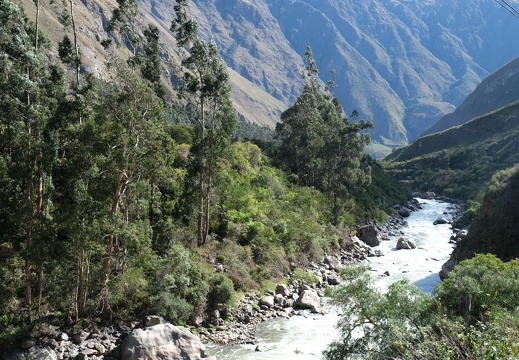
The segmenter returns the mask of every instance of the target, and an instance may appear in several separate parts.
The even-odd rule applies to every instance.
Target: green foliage
[[[354,359],[358,358],[377,359],[386,359],[396,357],[402,353],[402,348],[413,345],[413,337],[420,333],[420,328],[429,322],[434,313],[435,303],[431,297],[405,281],[400,281],[391,285],[386,293],[382,293],[376,288],[367,268],[359,266],[344,268],[342,275],[346,281],[345,285],[335,290],[333,295],[334,303],[339,306],[343,315],[339,322],[340,340],[333,342],[325,352],[326,359]]]
[[[208,305],[213,308],[220,304],[227,305],[233,307],[237,306],[237,300],[235,291],[233,283],[229,277],[222,273],[216,273],[209,281],[209,290],[207,296],[208,301]]]
[[[519,145],[519,128],[516,120],[519,109],[519,103],[516,102],[498,110],[474,119],[460,126],[454,127],[445,131],[420,138],[407,147],[396,151],[386,158],[385,168],[398,179],[408,182],[413,188],[425,191],[432,191],[460,199],[481,202],[486,189],[495,173],[513,166],[519,162],[519,154],[516,150]]]
[[[318,284],[319,280],[316,274],[310,272],[306,270],[300,268],[296,268],[293,274],[290,279],[294,283],[298,282],[309,285],[314,286]]]
[[[202,313],[205,308],[205,300],[208,295],[209,286],[206,280],[207,276],[203,270],[199,261],[187,250],[178,244],[174,244],[164,256],[158,260],[156,267],[156,273],[150,290],[152,295],[149,299],[151,310],[168,320],[174,323],[185,323],[193,316]]]
[[[356,155],[367,136],[359,135],[362,125],[353,125],[341,117],[340,105],[313,82],[307,89],[303,108],[320,117],[320,122],[342,122],[340,133],[321,133],[318,127],[311,128],[336,147],[319,148],[323,138],[312,137],[318,157],[311,159],[313,169],[342,168],[340,173],[319,174],[320,186],[308,187],[301,182],[289,181],[291,175],[274,166],[264,151],[277,152],[271,129],[245,125],[236,137],[252,138],[263,145],[231,141],[237,120],[230,100],[228,75],[213,42],[207,43],[193,36],[197,26],[187,11],[188,1],[177,1],[173,30],[189,55],[184,58],[183,94],[190,98],[186,105],[163,104],[160,89],[159,33],[152,25],[143,29],[137,20],[137,1],[120,0],[109,28],[134,50],[128,63],[114,57],[110,63],[114,81],[109,84],[89,74],[67,84],[64,70],[49,63],[45,53],[49,44],[12,1],[0,1],[0,66],[0,228],[0,347],[10,343],[32,323],[34,312],[50,312],[72,321],[102,316],[107,321],[126,320],[153,311],[173,322],[187,323],[213,305],[235,303],[235,290],[248,291],[285,276],[294,264],[301,267],[339,248],[365,199],[350,197],[365,181],[369,170],[346,152],[345,143]],[[58,50],[64,61],[74,61],[71,40],[64,36]],[[207,261],[220,263],[226,271],[222,274],[211,275]],[[298,273],[300,280],[316,282],[312,276]],[[332,190],[332,183],[347,186]],[[328,154],[341,154],[328,162]],[[371,208],[362,214],[377,215]]]
[[[493,316],[495,312],[508,311],[513,312],[519,305],[519,263],[515,260],[505,264],[494,255],[478,255],[473,258],[465,260],[457,266],[449,273],[449,277],[437,287],[436,293],[443,306],[454,315],[462,316],[467,324],[474,324],[479,321],[483,321]]]
[[[491,253],[504,260],[513,259],[519,257],[519,230],[516,225],[519,221],[519,211],[518,207],[519,195],[519,166],[513,167],[499,172],[494,175],[473,222],[470,226],[467,238],[458,245],[457,253],[460,259],[465,259],[470,257],[477,253]]]
[[[342,215],[346,209],[342,206],[347,198],[351,196],[351,189],[355,186],[366,186],[371,182],[370,169],[363,149],[370,141],[369,134],[364,131],[374,126],[370,122],[362,120],[357,122],[351,121],[343,115],[343,110],[337,98],[333,97],[327,90],[322,89],[318,77],[318,70],[309,47],[305,54],[305,70],[304,75],[308,80],[302,93],[293,105],[281,115],[281,122],[276,125],[276,133],[281,140],[280,151],[278,158],[283,167],[296,175],[300,183],[309,186],[313,186],[322,191],[330,202],[333,224],[339,224]]]
[[[449,279],[440,284],[436,290],[436,299],[404,281],[393,283],[385,293],[376,288],[367,268],[361,267],[346,268],[342,274],[347,282],[332,292],[334,302],[344,314],[339,323],[340,339],[332,343],[324,353],[326,359],[504,359],[516,358],[519,354],[518,335],[519,324],[518,301],[518,262],[504,263],[492,255],[479,255],[458,265],[449,275]]]

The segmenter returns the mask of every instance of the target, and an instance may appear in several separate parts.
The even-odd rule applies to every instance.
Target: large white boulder
[[[197,360],[201,359],[208,360],[216,360],[215,358],[206,354],[205,346],[199,338],[189,332],[186,328],[169,324],[160,324],[144,329],[137,329],[132,331],[124,340],[122,346],[122,360]]]
[[[294,305],[302,309],[310,309],[312,312],[319,313],[321,312],[321,300],[317,293],[313,290],[303,290],[297,300],[296,300]]]

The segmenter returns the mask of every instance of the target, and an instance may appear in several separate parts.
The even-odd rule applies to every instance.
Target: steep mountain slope
[[[337,85],[334,91],[348,113],[355,109],[374,122],[373,138],[381,143],[392,146],[406,144],[460,104],[482,79],[519,53],[519,43],[513,38],[519,29],[519,21],[491,0],[450,0],[370,0],[364,1],[340,0],[192,0],[191,11],[199,22],[203,38],[217,41],[223,58],[233,70],[233,99],[241,115],[248,120],[273,125],[279,118],[279,114],[293,102],[300,92],[303,81],[301,77],[302,55],[308,45],[312,48],[324,82],[333,77],[328,70],[335,69],[334,81]],[[116,4],[116,0],[74,2],[80,31],[80,41],[85,61],[84,68],[102,77],[110,77],[104,65],[107,54],[100,45],[100,41],[110,36],[104,30]],[[175,0],[140,0],[141,27],[151,21],[159,27],[163,43],[164,81],[172,90],[178,80],[178,56],[173,38],[169,31]],[[42,0],[42,27],[56,43],[65,32],[58,19],[68,3]],[[30,13],[34,14],[34,3],[29,0],[21,0]]]
[[[106,32],[113,11],[117,6],[117,0],[87,0],[80,2],[73,2],[75,19],[78,31],[78,41],[82,57],[82,71],[87,71],[99,78],[110,79],[110,71],[105,64],[116,54],[124,58],[128,56],[128,52],[121,42],[107,50],[101,45],[101,41],[112,36]],[[144,0],[139,2],[141,12],[137,27],[141,29],[151,23],[156,25],[160,31],[161,43],[161,55],[163,63],[163,84],[168,88],[172,98],[175,99],[175,87],[178,82],[180,60],[173,35],[169,30],[173,16],[173,7],[174,1]],[[281,113],[287,106],[287,100],[281,101],[270,94],[260,86],[254,84],[235,71],[229,69],[234,105],[241,118],[250,122],[272,126],[277,122]],[[40,0],[40,28],[47,34],[55,49],[57,49],[57,44],[66,35],[72,38],[72,30],[70,25],[64,26],[60,20],[64,14],[70,15],[69,3]],[[33,1],[27,0],[20,1],[30,19],[34,20],[36,11]],[[57,57],[57,51],[47,54],[51,57]]]
[[[374,139],[387,144],[404,144],[432,125],[445,114],[453,111],[486,75],[514,57],[519,51],[519,44],[510,40],[515,30],[519,30],[519,22],[494,2],[485,0],[467,1],[462,0],[444,1],[427,0],[409,1],[385,0],[381,1],[317,0],[262,0],[256,1],[194,0],[203,24],[213,24],[212,28],[206,27],[218,42],[226,61],[245,77],[274,95],[273,88],[284,89],[277,97],[290,100],[294,97],[287,94],[286,89],[291,88],[297,92],[301,88],[287,86],[285,76],[294,76],[293,80],[300,81],[296,63],[286,61],[303,54],[307,46],[311,46],[324,82],[331,78],[327,71],[335,68],[336,93],[347,110],[358,109],[364,117],[371,118],[375,122]],[[285,75],[280,71],[280,67],[286,69]]]
[[[446,115],[431,127],[419,136],[426,135],[441,131],[457,125],[460,125],[476,117],[502,107],[519,99],[519,58],[516,58],[483,80],[480,85],[476,88],[454,112]]]
[[[481,201],[486,186],[495,173],[519,163],[519,102],[515,102],[503,108],[474,119],[460,126],[453,127],[445,131],[425,136],[415,140],[411,145],[395,151],[386,158],[388,168],[397,178],[410,184],[414,188],[442,193],[459,198]]]

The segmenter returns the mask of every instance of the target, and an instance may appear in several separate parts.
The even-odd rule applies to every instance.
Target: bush
[[[168,251],[166,255],[157,261],[155,277],[152,281],[154,285],[149,293],[154,294],[149,299],[149,308],[154,312],[164,317],[169,321],[176,323],[184,323],[192,316],[202,313],[205,309],[205,300],[207,295],[208,287],[206,276],[197,258],[179,244],[174,244]]]
[[[474,324],[479,321],[485,320],[492,316],[496,311],[514,311],[519,305],[519,261],[505,263],[492,254],[478,255],[471,259],[465,260],[455,267],[453,271],[449,273],[449,278],[437,286],[436,293],[443,306],[452,314],[456,316],[463,316],[467,324]]]
[[[319,279],[316,274],[307,271],[300,268],[295,268],[293,276],[292,274],[291,281],[292,283],[301,282],[304,284],[311,285],[317,285],[319,281]]]
[[[233,307],[235,307],[237,303],[236,295],[233,283],[231,279],[222,273],[217,273],[211,278],[209,282],[208,303],[209,307],[215,307],[220,304],[227,305]]]

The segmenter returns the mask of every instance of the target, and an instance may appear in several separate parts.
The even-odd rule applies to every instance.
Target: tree
[[[213,183],[218,161],[224,156],[229,147],[232,135],[236,127],[237,119],[232,107],[230,96],[229,76],[225,66],[219,58],[217,47],[213,41],[207,43],[196,36],[198,27],[196,21],[188,16],[188,0],[177,1],[174,8],[176,17],[172,22],[171,30],[176,36],[178,46],[186,48],[190,46],[187,57],[181,62],[186,70],[184,74],[185,90],[193,102],[197,105],[195,135],[191,152],[198,181],[197,237],[200,245],[204,244],[209,233],[210,221],[210,206]]]
[[[96,166],[99,170],[96,176],[103,185],[109,184],[110,192],[102,191],[104,198],[99,199],[104,205],[101,236],[105,244],[105,252],[102,268],[100,311],[107,315],[111,314],[110,301],[110,282],[113,277],[113,260],[116,255],[115,274],[125,273],[128,269],[128,261],[136,260],[140,256],[128,256],[138,254],[144,257],[151,249],[151,230],[149,221],[150,187],[152,180],[165,164],[168,154],[164,153],[164,126],[162,101],[154,94],[152,90],[132,73],[119,64],[115,67],[119,81],[104,98],[101,110],[97,111],[94,119],[97,135],[95,146],[98,150]]]
[[[279,160],[283,166],[297,176],[300,183],[309,186],[313,186],[325,193],[331,204],[334,224],[339,222],[342,204],[349,194],[348,189],[356,186],[370,184],[370,170],[363,147],[369,143],[369,134],[364,131],[372,127],[371,122],[362,120],[357,122],[350,121],[344,114],[339,101],[329,92],[334,86],[323,87],[318,76],[318,69],[309,47],[305,54],[303,76],[307,81],[301,94],[294,105],[284,112],[281,116],[281,122],[276,125],[276,132],[281,141]]]
[[[43,52],[47,44],[41,40],[40,35],[18,7],[9,1],[0,1],[0,8],[0,48],[3,55],[0,59],[0,107],[3,115],[0,116],[0,152],[8,180],[9,195],[5,199],[9,211],[4,214],[10,226],[4,237],[18,249],[23,249],[25,277],[25,295],[29,318],[32,318],[33,302],[32,284],[34,271],[36,271],[36,299],[38,311],[41,305],[43,286],[43,268],[48,247],[52,242],[54,230],[51,223],[52,197],[53,193],[51,177],[51,170],[55,154],[52,132],[48,125],[56,113],[59,102],[64,98],[63,77],[59,69],[49,65]]]

